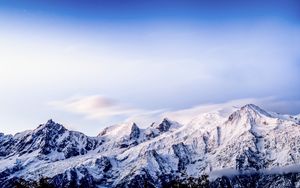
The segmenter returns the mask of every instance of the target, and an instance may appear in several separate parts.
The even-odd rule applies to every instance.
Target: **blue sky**
[[[225,1],[173,1],[0,1],[0,8],[0,112],[1,132],[12,133],[26,129],[31,129],[51,118],[72,128],[94,136],[105,126],[138,116],[150,116],[171,111],[176,111],[209,103],[222,103],[237,99],[253,100],[270,110],[286,113],[296,114],[300,113],[300,92],[299,88],[300,72],[300,1]]]

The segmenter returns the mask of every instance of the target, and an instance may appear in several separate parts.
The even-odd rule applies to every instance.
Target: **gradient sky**
[[[175,1],[112,0],[108,1],[64,1],[60,0],[40,1],[2,0],[0,6],[0,132],[13,133],[27,129],[32,129],[51,118],[71,128],[94,136],[105,126],[138,116],[143,117],[190,108],[204,104],[224,103],[236,99],[246,99],[240,101],[256,101],[268,110],[277,111],[281,113],[300,114],[300,1],[278,0],[266,1]]]

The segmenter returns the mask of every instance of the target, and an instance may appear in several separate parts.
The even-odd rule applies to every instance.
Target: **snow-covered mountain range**
[[[63,126],[51,120],[39,126],[35,130],[18,133],[15,136],[0,134],[0,187],[36,187],[44,185],[56,187],[174,187],[190,185],[201,187],[300,187],[300,120],[298,116],[283,115],[266,111],[251,103],[240,108],[222,108],[199,114],[186,124],[180,124],[167,118],[158,123],[154,123],[145,128],[141,128],[135,123],[127,123],[107,127],[95,137],[90,137],[78,132],[68,130]]]

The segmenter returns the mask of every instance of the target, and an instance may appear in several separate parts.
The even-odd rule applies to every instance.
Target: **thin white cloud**
[[[98,95],[94,95],[92,96],[76,97],[72,97],[64,100],[54,101],[49,102],[48,105],[67,112],[84,115],[85,118],[102,120],[105,119],[110,119],[113,121],[114,118],[121,116],[124,121],[129,121],[142,122],[137,120],[143,120],[143,123],[150,122],[156,118],[160,113],[165,110],[148,110],[131,107],[127,105],[119,103],[111,99]]]
[[[273,97],[261,98],[256,99],[254,98],[249,98],[229,101],[222,103],[218,103],[202,104],[191,108],[176,110],[168,110],[164,109],[152,110],[141,109],[122,104],[115,101],[99,95],[92,95],[94,96],[74,97],[59,101],[53,101],[49,103],[49,105],[68,112],[84,115],[86,118],[102,120],[105,119],[114,122],[116,118],[122,116],[121,121],[128,122],[135,122],[142,127],[146,127],[155,122],[159,122],[165,117],[183,124],[189,123],[194,118],[200,114],[217,110],[221,111],[224,116],[228,116],[235,110],[247,104],[255,104],[267,110],[282,113],[289,113],[283,110],[289,110],[294,108],[299,109],[300,105],[300,101],[287,101],[279,100]]]
[[[76,97],[72,97],[64,100],[48,102],[50,103],[48,104],[62,110],[78,114],[82,114],[89,118],[95,119],[99,118],[103,118],[122,115],[129,115],[139,113],[141,112],[141,110],[125,106],[118,103],[110,99],[97,95],[92,95],[94,96]]]
[[[176,111],[171,111],[163,113],[161,116],[167,117],[180,123],[185,124],[192,120],[195,117],[200,114],[216,110],[220,110],[222,111],[224,116],[229,116],[232,111],[241,107],[247,104],[255,104],[266,110],[283,114],[288,114],[292,112],[296,109],[300,109],[300,101],[295,100],[291,101],[281,100],[277,99],[274,97],[267,97],[265,98],[250,98],[235,100],[228,101],[223,103],[218,103],[204,104],[193,107],[192,108],[184,109]],[[296,114],[292,114],[290,115],[294,115]]]

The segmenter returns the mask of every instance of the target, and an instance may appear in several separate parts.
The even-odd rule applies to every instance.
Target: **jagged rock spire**
[[[169,130],[172,124],[167,118],[164,118],[162,122],[158,125],[157,129],[161,132],[165,132]]]
[[[138,126],[134,123],[133,124],[131,128],[130,139],[137,139],[138,138],[140,134],[140,130]]]

